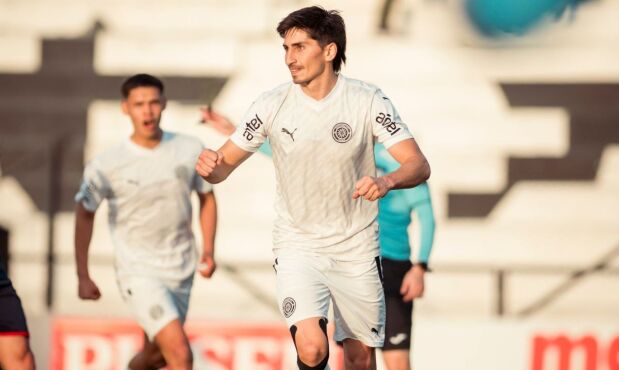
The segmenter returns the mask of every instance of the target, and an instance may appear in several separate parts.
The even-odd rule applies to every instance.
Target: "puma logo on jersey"
[[[394,345],[397,345],[401,343],[407,338],[407,334],[401,333],[398,334],[389,338],[389,342]]]
[[[286,128],[282,128],[281,131],[283,133],[288,134],[291,138],[294,143],[294,136],[293,136],[297,129],[296,127],[292,132],[289,132]]]

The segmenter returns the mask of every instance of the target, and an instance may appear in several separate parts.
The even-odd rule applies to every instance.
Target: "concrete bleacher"
[[[511,108],[497,84],[501,82],[619,82],[619,43],[616,18],[619,11],[616,1],[603,1],[584,6],[572,24],[546,28],[526,41],[512,40],[507,48],[479,39],[457,14],[453,2],[417,2],[408,9],[414,13],[404,34],[388,35],[375,33],[377,1],[323,1],[324,6],[342,9],[349,31],[347,76],[378,84],[392,100],[418,139],[433,168],[431,187],[439,225],[432,260],[435,265],[538,266],[586,267],[619,243],[619,176],[619,150],[616,145],[605,148],[596,178],[591,181],[520,181],[511,188],[487,217],[480,219],[449,219],[447,206],[449,192],[498,192],[506,186],[509,157],[563,157],[569,148],[569,113],[560,108]],[[96,36],[95,69],[101,74],[128,74],[139,70],[180,75],[224,76],[229,79],[212,105],[237,122],[257,94],[288,80],[280,41],[274,30],[275,23],[291,10],[311,3],[307,1],[183,1],[179,2],[113,1],[102,4],[79,1],[25,1],[0,3],[0,49],[9,48],[20,52],[1,54],[0,70],[18,73],[32,72],[39,65],[40,51],[36,47],[39,37],[78,37],[89,31],[96,19],[105,26]],[[270,246],[274,185],[272,165],[268,159],[256,154],[225,183],[216,186],[220,216],[217,253],[223,264],[260,263],[265,269],[243,271],[265,294],[274,296]],[[10,178],[0,178],[0,200],[12,210],[0,214],[3,227],[11,229],[14,281],[30,311],[44,313],[44,291],[45,215],[33,208],[26,196]],[[92,269],[105,294],[100,303],[78,301],[72,259],[73,215],[66,211],[55,219],[57,269],[54,313],[127,316],[128,312],[117,293],[111,264],[112,248],[107,232],[105,206],[97,217],[92,255],[103,261]],[[438,273],[428,277],[427,297],[419,303],[419,314],[443,317],[494,316],[495,280],[493,273]],[[211,282],[197,279],[191,314],[195,317],[280,320],[277,312],[259,302],[222,269]],[[616,288],[617,276],[590,276],[538,314],[552,317],[615,316],[619,305],[618,296],[606,293]],[[89,108],[85,162],[130,132],[129,124],[119,111],[118,101],[94,101]],[[508,313],[516,313],[565,279],[567,274],[514,273],[508,277]],[[198,125],[200,104],[179,104],[172,95],[163,123],[166,128],[199,136],[210,148],[220,145],[224,139],[210,128]],[[38,257],[25,261],[30,253]]]

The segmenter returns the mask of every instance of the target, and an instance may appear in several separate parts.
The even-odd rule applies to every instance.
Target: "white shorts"
[[[175,319],[179,319],[182,325],[184,322],[187,314],[191,289],[193,282],[193,274],[188,278],[181,281],[172,281],[164,280],[153,277],[131,276],[118,281],[119,288],[122,296],[126,303],[128,303],[136,319],[150,340],[153,341],[155,336],[162,328]]]
[[[326,256],[312,255],[294,250],[280,251],[275,266],[277,277],[278,303],[289,327],[302,320],[313,317],[327,317],[330,303],[332,301],[336,328],[334,338],[338,343],[348,338],[358,340],[371,347],[382,347],[384,339],[385,305],[382,281],[382,271],[379,258],[357,261],[340,261]]]

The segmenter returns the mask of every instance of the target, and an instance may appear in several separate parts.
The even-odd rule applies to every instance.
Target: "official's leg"
[[[386,312],[385,341],[382,350],[383,357],[387,370],[410,370],[410,353],[413,302],[404,302],[400,293],[400,288],[404,277],[411,267],[410,261],[399,261],[383,258],[382,263],[384,274],[384,281]]]
[[[406,350],[391,350],[382,352],[383,357],[387,370],[411,370],[410,363],[410,352],[407,348]]]

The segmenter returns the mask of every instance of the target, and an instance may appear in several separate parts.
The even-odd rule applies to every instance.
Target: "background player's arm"
[[[403,301],[410,301],[423,296],[425,288],[424,277],[426,270],[418,263],[428,263],[433,244],[435,229],[435,220],[429,190],[427,184],[423,184],[414,189],[404,190],[403,191],[411,193],[416,191],[420,195],[421,201],[416,202],[413,209],[417,215],[420,226],[420,247],[417,261],[403,278],[400,291],[403,296]]]
[[[221,148],[217,151],[207,149],[203,150],[198,159],[196,166],[197,173],[207,181],[213,184],[218,183],[226,179],[232,171],[253,154],[240,148],[230,140],[227,140]]]
[[[81,299],[91,299],[95,300],[100,298],[101,294],[97,286],[91,278],[89,274],[88,265],[88,253],[94,225],[94,219],[95,213],[87,210],[81,203],[77,203],[75,214],[75,256],[78,280],[78,294]]]
[[[216,269],[216,264],[214,258],[215,240],[217,221],[217,208],[215,194],[212,191],[207,193],[198,193],[200,204],[199,217],[203,243],[203,247],[199,272],[203,277],[210,278]]]
[[[414,139],[405,139],[391,146],[388,151],[400,164],[399,168],[383,176],[375,178],[376,177],[366,176],[360,179],[355,185],[355,190],[353,194],[354,199],[362,197],[368,200],[373,201],[383,197],[389,191],[394,189],[411,188],[427,180],[430,175],[430,167],[425,157]]]

